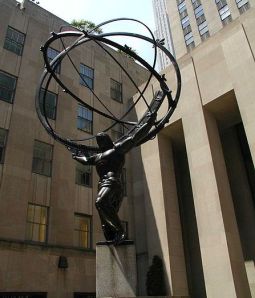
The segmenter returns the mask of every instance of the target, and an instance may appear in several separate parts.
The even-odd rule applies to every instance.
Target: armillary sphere
[[[95,137],[93,136],[82,139],[73,139],[59,134],[52,126],[46,114],[46,94],[50,84],[53,79],[58,83],[62,89],[80,104],[101,116],[112,120],[112,124],[103,131],[106,132],[116,125],[119,124],[127,128],[125,134],[114,143],[121,141],[135,133],[137,129],[147,121],[151,111],[157,112],[165,100],[167,101],[167,107],[164,116],[160,119],[156,119],[154,125],[150,130],[140,141],[138,145],[142,144],[155,137],[158,132],[162,129],[169,120],[176,107],[180,96],[181,86],[181,77],[179,68],[174,57],[164,46],[164,40],[156,40],[150,29],[143,23],[138,20],[127,18],[119,18],[107,21],[100,24],[90,31],[84,30],[79,30],[71,25],[72,31],[66,31],[67,26],[62,26],[59,33],[52,32],[50,37],[41,48],[45,63],[45,67],[38,86],[36,94],[36,109],[39,119],[46,130],[54,139],[68,147],[85,152],[89,156],[95,153],[99,153],[100,149],[96,146],[85,145],[87,141]],[[71,51],[89,42],[90,40],[97,45],[112,58],[130,80],[137,90],[138,97],[121,117],[116,118],[104,103],[89,86],[80,74],[79,71],[73,62],[70,56]],[[68,59],[84,83],[90,90],[104,108],[100,110],[90,105],[77,95],[67,86],[63,82],[57,74],[56,69],[63,59]],[[146,68],[150,74],[147,81],[142,90],[140,90],[136,83],[130,75],[105,45],[112,47],[125,53]],[[154,60],[152,66],[126,45],[124,46],[108,38],[117,36],[126,37],[130,37],[142,40],[151,44],[154,49]],[[170,59],[175,71],[177,85],[175,95],[173,96],[164,75],[160,75],[155,69],[158,50],[159,49]],[[148,30],[150,37],[138,34],[126,32],[112,32],[97,34],[95,30],[104,26],[107,24],[120,21],[127,21],[139,23]],[[147,107],[146,113],[136,122],[131,122],[124,119],[140,100],[144,100]],[[155,94],[148,104],[145,98],[144,94],[153,77],[158,81],[160,88]],[[50,62],[47,54],[52,43],[59,39],[64,49]],[[63,38],[75,38],[74,42],[67,46],[64,42]],[[45,92],[42,93],[43,88]]]

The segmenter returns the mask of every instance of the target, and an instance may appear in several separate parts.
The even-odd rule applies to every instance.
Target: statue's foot
[[[114,240],[114,245],[119,245],[123,242],[125,241],[126,237],[125,233],[122,231],[121,231],[117,233]]]

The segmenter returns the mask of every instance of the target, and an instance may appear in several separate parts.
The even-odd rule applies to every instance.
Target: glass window
[[[33,159],[32,168],[32,172],[43,175],[47,176],[51,176],[52,158],[53,146],[49,144],[48,144],[35,140],[34,144]]]
[[[194,39],[192,35],[190,38],[186,40],[186,45],[188,45],[193,42],[194,42]]]
[[[45,96],[45,109],[47,118],[54,120],[56,119],[56,112],[57,96],[55,93],[48,91],[47,92]],[[40,96],[40,108],[43,115],[43,102],[45,91],[44,89],[41,89]]]
[[[193,35],[191,31],[189,34],[187,34],[184,36],[185,40],[186,41],[193,37]]]
[[[184,35],[185,35],[191,32],[191,26],[190,25],[185,28],[183,30]]]
[[[209,30],[208,29],[207,22],[206,21],[204,22],[198,26],[198,28],[201,36],[202,35],[206,32]]]
[[[204,14],[202,5],[199,6],[194,10],[196,18]]]
[[[93,89],[94,83],[94,70],[91,68],[83,64],[80,64],[80,84],[85,86],[89,88],[89,89]]]
[[[250,1],[246,0],[236,0],[236,1],[238,8],[239,8],[244,5],[248,3]]]
[[[181,20],[182,27],[184,28],[190,24],[189,19],[189,17],[187,16]]]
[[[93,129],[93,112],[89,109],[83,106],[79,105],[78,107],[77,118],[77,128],[87,132],[90,133],[92,133]]]
[[[195,47],[195,44],[193,38],[193,36],[191,40],[188,44],[186,42],[186,46],[189,52],[191,50]]]
[[[181,14],[180,12],[180,19],[182,19],[188,15],[186,8]]]
[[[238,8],[241,14],[242,13],[246,11],[250,8],[250,5],[248,0],[236,0],[236,3]]]
[[[192,0],[194,11],[198,28],[201,38],[202,41],[209,37],[209,31],[205,17],[203,9],[203,7],[200,1],[194,0]],[[190,39],[187,39],[186,44],[187,45],[191,44],[193,41],[193,39],[189,40]]]
[[[227,1],[225,0],[215,0],[215,1],[217,5],[218,10],[219,10],[223,7],[227,5]]]
[[[226,24],[232,20],[231,14],[228,6],[226,0],[215,0],[215,2],[216,2],[219,13],[221,19],[223,24]]]
[[[78,162],[76,162],[76,184],[77,184],[89,187],[93,186],[92,185],[92,167],[88,165],[84,165]]]
[[[111,83],[110,83],[111,85],[110,90],[111,98],[119,102],[122,102],[122,84],[112,79],[111,78]]]
[[[7,130],[5,129],[0,128],[0,163],[3,163],[4,161],[4,156],[6,144],[7,138]]]
[[[47,238],[48,213],[48,207],[44,206],[37,205],[29,203],[28,206],[27,214],[26,233],[26,239],[30,241],[42,242],[46,242]]]
[[[205,21],[206,19],[205,20],[205,16],[203,13],[202,15],[196,18],[197,24],[199,25]]]
[[[200,4],[201,6],[201,1],[199,0],[192,0],[192,2],[194,9],[197,8]]]
[[[25,40],[25,34],[16,30],[13,28],[8,26],[6,35],[5,39],[4,48],[16,54],[21,56],[23,51],[23,48]]]
[[[183,10],[186,10],[186,4],[184,0],[183,2],[182,2],[178,5],[178,9],[180,14],[185,11]]]
[[[195,46],[193,36],[190,24],[189,15],[188,17],[185,1],[179,2],[181,1],[177,0],[178,8],[180,16],[182,28],[183,28],[183,32],[186,46],[188,49],[192,47],[190,46],[191,42]],[[192,0],[193,6],[198,16],[198,18],[201,13],[203,16],[203,11],[202,6],[199,0]]]
[[[59,51],[58,51],[52,48],[48,48],[47,55],[48,57],[48,61],[50,62],[61,52]],[[61,63],[59,63],[56,68],[55,71],[58,74],[60,74],[60,71]]]
[[[221,19],[223,19],[230,15],[230,12],[228,6],[224,6],[223,8],[219,10],[219,13],[221,17]]]
[[[206,40],[209,36],[210,37],[209,31],[205,31],[202,35],[201,33],[201,37],[202,41]]]
[[[0,99],[9,103],[12,103],[13,101],[15,92],[16,84],[17,79],[13,76],[10,75],[4,72],[0,71]]]
[[[87,248],[91,248],[91,217],[86,215],[76,214],[75,215],[75,219],[74,238],[74,244],[76,247]]]

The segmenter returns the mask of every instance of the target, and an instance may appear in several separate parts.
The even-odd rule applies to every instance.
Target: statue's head
[[[111,149],[115,146],[114,145],[110,137],[107,133],[101,132],[96,135],[96,137],[97,143],[100,149],[103,151]]]

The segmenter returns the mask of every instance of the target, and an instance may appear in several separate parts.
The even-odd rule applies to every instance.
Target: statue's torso
[[[124,154],[120,154],[113,150],[109,150],[99,155],[98,156],[95,163],[96,163],[96,169],[99,176],[100,177],[99,186],[109,186],[115,184],[121,185],[119,184],[121,183],[120,179],[123,167],[125,162],[125,158]]]

